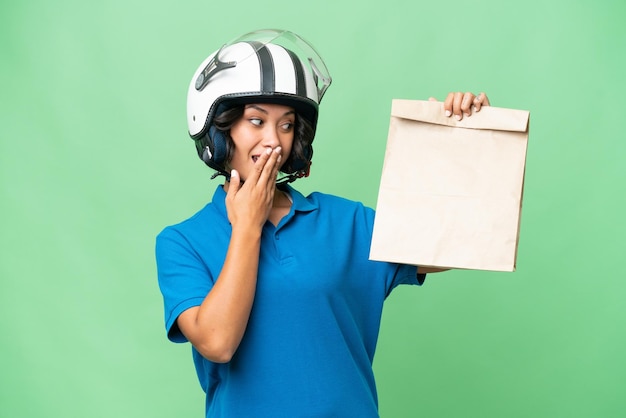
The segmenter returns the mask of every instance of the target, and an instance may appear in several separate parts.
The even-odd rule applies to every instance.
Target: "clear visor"
[[[222,54],[228,46],[242,42],[249,42],[254,47],[250,54],[239,59],[240,63],[253,56],[266,44],[273,44],[278,45],[296,54],[301,61],[309,67],[316,85],[318,92],[318,100],[320,103],[325,92],[330,85],[332,81],[330,74],[324,62],[321,57],[312,45],[298,35],[290,31],[273,29],[266,29],[251,32],[241,36],[224,45],[218,52],[203,74],[201,74],[197,81],[196,88],[200,90],[208,80],[213,73],[225,68],[237,66],[237,62],[228,61]]]

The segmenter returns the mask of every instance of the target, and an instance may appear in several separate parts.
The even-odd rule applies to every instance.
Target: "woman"
[[[201,159],[227,180],[216,188],[212,202],[186,221],[166,228],[157,237],[156,253],[160,288],[164,296],[166,328],[171,341],[192,343],[195,366],[206,397],[206,417],[378,417],[377,398],[372,366],[384,300],[397,284],[421,284],[428,271],[412,266],[370,261],[368,257],[375,212],[357,202],[317,192],[305,197],[288,184],[309,172],[319,102],[331,81],[323,61],[310,45],[289,31],[256,31],[228,44],[204,61],[193,76],[188,95],[188,127]],[[489,103],[485,95],[451,93],[443,106],[447,114],[461,118]]]

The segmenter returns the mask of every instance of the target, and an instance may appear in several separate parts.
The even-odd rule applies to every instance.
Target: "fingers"
[[[259,178],[259,184],[267,185],[269,187],[274,188],[279,167],[280,167],[280,162],[282,158],[281,154],[282,148],[279,146],[273,150],[270,149],[267,160]]]
[[[462,120],[463,114],[468,112],[470,104],[467,102],[469,98],[468,93],[456,92],[449,93],[444,102],[444,111],[446,116],[449,117],[453,115],[458,120]],[[473,100],[473,97],[470,98]]]
[[[453,109],[453,104],[455,96],[455,93],[450,92],[452,93],[449,93],[444,101],[444,112],[446,117],[450,117],[452,115]]]
[[[259,157],[255,163],[254,168],[248,176],[246,183],[256,184],[262,173],[267,164],[267,162],[272,152],[272,148],[267,148]]]
[[[238,171],[232,168],[228,187],[226,199],[227,207],[233,202],[242,185],[241,177]]]
[[[271,210],[276,186],[276,179],[281,159],[281,147],[274,149],[269,148],[261,154],[254,164],[244,182],[237,170],[231,170],[231,176],[227,193],[226,202],[228,217],[231,224],[243,227],[262,227],[267,220]]]
[[[280,146],[274,149],[268,148],[266,150],[259,158],[256,162],[253,170],[246,182],[250,182],[252,184],[257,184],[270,185],[273,187],[280,166],[280,162],[282,159],[281,152],[282,150]]]
[[[467,92],[462,95],[461,103],[460,108],[461,106],[462,115],[469,116],[467,117],[471,116],[472,111],[472,107],[474,103],[474,100],[476,96],[472,93],[471,92]]]
[[[232,169],[229,183],[228,194],[236,194],[239,189],[241,185],[241,178],[237,170],[233,169]]]
[[[474,101],[475,111],[479,112],[482,106],[490,106],[489,100],[487,96],[484,92],[481,92],[480,94],[475,97]]]
[[[458,92],[453,93],[452,108],[452,113],[457,120],[462,120],[463,116],[471,116],[471,107],[473,100],[475,96],[469,92],[466,93]]]
[[[490,106],[489,101],[485,93],[481,93],[477,96],[470,92],[450,92],[444,102],[444,112],[446,117],[454,116],[458,121],[462,120],[464,116],[468,117],[472,115],[472,112],[479,112],[482,106]]]

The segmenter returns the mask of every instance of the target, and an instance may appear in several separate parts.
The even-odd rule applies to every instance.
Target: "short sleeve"
[[[155,250],[159,288],[163,296],[166,329],[168,338],[174,342],[188,342],[176,324],[176,320],[181,313],[192,307],[200,305],[212,287],[213,282],[208,270],[185,237],[173,228],[168,227],[157,236]]]

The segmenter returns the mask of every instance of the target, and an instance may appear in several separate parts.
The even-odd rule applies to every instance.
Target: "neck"
[[[273,203],[273,207],[274,207],[281,208],[279,207],[285,208],[283,207],[290,208],[292,203],[292,202],[291,198],[288,193],[283,191],[276,187],[275,191]]]

